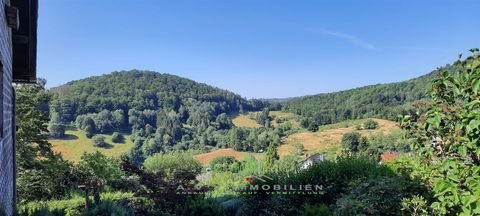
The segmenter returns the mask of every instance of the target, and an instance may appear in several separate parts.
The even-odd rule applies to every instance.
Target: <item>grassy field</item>
[[[252,113],[241,114],[237,114],[232,117],[232,121],[235,126],[240,127],[261,128],[259,127],[261,127],[254,119],[254,117],[256,113],[252,112]],[[253,119],[251,118],[253,115]]]
[[[258,112],[249,112],[251,113],[237,114],[233,116],[232,117],[232,121],[235,126],[240,127],[245,127],[258,128],[262,126],[255,121],[255,117]],[[293,113],[289,113],[280,111],[271,111],[269,115],[273,120],[272,123],[273,126],[277,126],[277,121],[276,123],[275,119],[280,118],[284,119],[286,122],[290,122],[294,128],[300,128],[300,124],[295,120],[295,116]]]
[[[340,152],[341,150],[340,142],[344,134],[349,132],[356,131],[360,133],[364,136],[372,135],[378,133],[388,134],[395,130],[400,130],[396,123],[391,121],[379,119],[373,119],[380,124],[378,129],[372,130],[357,130],[356,125],[362,123],[367,120],[355,120],[343,122],[336,124],[328,125],[320,127],[318,132],[302,132],[293,134],[286,138],[284,144],[279,147],[278,152],[280,156],[288,155],[294,151],[294,145],[299,144],[303,145],[308,154],[323,152],[329,155],[334,155]]]
[[[263,154],[258,153],[240,152],[235,150],[231,148],[226,148],[228,149],[220,149],[207,153],[205,153],[192,156],[199,161],[204,165],[208,165],[212,160],[218,157],[225,156],[231,156],[235,157],[239,161],[244,159],[245,158],[249,155],[253,155],[255,158],[259,159],[263,158]]]
[[[108,156],[119,156],[124,153],[128,152],[133,146],[129,136],[125,134],[125,142],[123,143],[116,144],[111,141],[111,135],[107,134],[104,134],[105,140],[109,145],[107,148],[98,148],[93,146],[91,140],[86,137],[82,131],[76,130],[67,130],[65,138],[61,139],[54,139],[48,140],[52,145],[54,151],[61,153],[64,159],[69,160],[74,162],[78,162],[82,156],[83,152],[92,152],[99,151],[104,154]]]

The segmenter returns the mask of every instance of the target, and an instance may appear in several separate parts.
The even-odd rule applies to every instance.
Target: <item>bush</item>
[[[87,216],[95,216],[102,215],[109,216],[107,215],[123,216],[127,216],[134,215],[132,210],[124,208],[115,204],[111,202],[103,202],[98,205],[90,209],[82,214],[82,215]]]
[[[80,215],[79,210],[83,208],[85,203],[85,199],[84,196],[75,196],[70,199],[57,200],[41,201],[35,201],[24,203],[20,203],[17,207],[18,215],[22,216],[41,215]],[[101,201],[116,202],[114,203],[125,202],[132,199],[133,195],[132,193],[127,193],[116,192],[112,193],[101,193]]]
[[[144,163],[145,169],[149,172],[158,173],[162,173],[168,178],[173,178],[176,172],[187,172],[195,174],[199,174],[202,168],[201,164],[190,155],[191,154],[176,152],[171,153],[164,153],[166,154],[159,153],[152,156],[146,159]]]
[[[236,160],[234,157],[230,156],[223,156],[215,158],[211,161],[210,166],[212,169],[213,170],[221,172],[226,171],[228,171],[231,164],[233,164],[237,161]]]
[[[324,204],[323,204],[316,206],[312,206],[307,204],[304,211],[303,216],[328,216],[333,215],[328,207]]]
[[[306,204],[316,205],[323,204],[330,206],[334,206],[339,199],[350,190],[351,185],[359,179],[379,179],[379,177],[395,177],[395,173],[386,166],[379,165],[377,161],[365,156],[359,155],[340,156],[336,161],[325,161],[300,172],[295,175],[273,175],[269,174],[274,180],[267,185],[303,185],[322,186],[322,190],[316,195],[291,194],[280,198],[263,191],[260,191],[255,194],[245,198],[245,205],[242,209],[245,215],[257,215],[267,211],[275,215],[298,215],[305,211],[303,207]],[[267,184],[263,182],[255,182],[262,185]]]
[[[341,143],[343,148],[344,148],[352,152],[357,152],[359,149],[360,144],[361,140],[361,134],[357,132],[350,132],[352,133],[347,133],[343,135]]]
[[[409,187],[409,183],[405,181],[405,179],[401,177],[383,177],[378,179],[371,179],[354,181],[351,183],[347,194],[338,199],[335,206],[335,215],[401,215],[402,206],[401,205],[404,198],[412,196],[408,191]]]
[[[211,215],[220,216],[225,215],[224,211],[222,206],[214,200],[210,199],[194,199],[196,200],[191,200],[187,202],[185,206],[178,208],[175,215],[185,216],[196,215]]]
[[[114,132],[112,136],[112,142],[115,143],[123,143],[124,141],[124,136],[121,134],[117,132]]]
[[[48,125],[48,127],[49,133],[52,138],[62,138],[65,134],[65,125],[62,124],[52,123]]]
[[[107,145],[105,141],[105,137],[100,135],[96,135],[92,137],[93,145],[93,146],[98,147],[106,147]]]
[[[78,164],[77,168],[79,172],[82,183],[89,182],[96,180],[104,180],[109,185],[115,187],[116,183],[120,181],[124,173],[121,169],[119,161],[113,158],[109,158],[98,151],[94,153],[83,153],[81,160]]]
[[[95,129],[92,127],[88,125],[88,126],[85,127],[85,134],[87,138],[92,138],[95,134]]]
[[[364,128],[370,130],[377,129],[378,127],[378,123],[375,121],[371,119],[367,120],[364,124]]]

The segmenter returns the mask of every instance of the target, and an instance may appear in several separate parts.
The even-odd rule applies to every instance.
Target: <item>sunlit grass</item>
[[[48,141],[52,144],[53,150],[62,154],[63,158],[74,162],[78,162],[84,152],[92,152],[99,151],[104,154],[111,157],[117,157],[129,151],[133,146],[129,135],[124,135],[124,143],[113,143],[111,140],[112,137],[111,134],[101,134],[105,137],[105,141],[110,145],[106,148],[100,148],[92,146],[92,140],[87,138],[83,132],[78,130],[67,130],[64,138],[60,139],[52,139]]]

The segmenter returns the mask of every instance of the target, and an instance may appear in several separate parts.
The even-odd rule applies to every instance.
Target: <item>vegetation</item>
[[[100,135],[96,135],[92,137],[93,146],[98,147],[107,147],[107,143],[105,141],[105,137]]]
[[[301,125],[311,131],[316,131],[319,125],[324,125],[336,123],[346,120],[369,118],[373,117],[391,120],[396,120],[398,114],[404,115],[414,113],[416,109],[415,106],[418,101],[427,101],[429,96],[425,94],[425,87],[428,86],[433,78],[437,76],[438,71],[433,72],[418,78],[402,82],[387,84],[380,84],[353,89],[334,93],[321,94],[296,98],[287,101],[284,105],[284,110],[290,112],[295,113],[301,116]],[[457,66],[446,65],[443,69],[457,71]]]
[[[145,160],[144,165],[146,171],[156,173],[160,173],[164,174],[168,178],[173,178],[176,173],[186,172],[194,174],[199,174],[202,168],[201,164],[193,158],[190,154],[186,153],[168,153],[162,154],[161,152],[150,157]]]
[[[428,180],[432,185],[434,196],[430,203],[431,213],[446,215],[471,215],[480,214],[480,201],[478,195],[480,191],[480,172],[480,138],[480,100],[478,96],[480,92],[480,54],[478,49],[471,49],[473,55],[462,61],[458,61],[454,64],[461,69],[455,74],[444,70],[441,77],[433,81],[433,87],[428,91],[433,101],[422,116],[405,116],[404,121],[404,127],[410,131],[411,136],[415,138],[415,147],[417,151],[424,160],[428,168],[432,170],[432,174]]]
[[[17,86],[18,140],[17,144],[18,172],[19,215],[189,215],[196,214],[219,215],[480,215],[480,142],[480,55],[478,49],[472,49],[473,55],[446,68],[441,77],[434,79],[428,92],[429,102],[415,112],[408,111],[401,119],[402,130],[397,130],[394,123],[379,119],[348,121],[325,126],[322,121],[336,122],[340,113],[344,119],[404,112],[399,103],[424,98],[423,94],[412,94],[416,88],[409,85],[427,82],[433,75],[402,83],[369,87],[338,93],[334,98],[329,94],[292,100],[301,102],[297,111],[301,115],[299,123],[317,132],[306,132],[293,124],[294,120],[285,116],[273,116],[269,110],[279,108],[259,100],[246,101],[230,93],[168,75],[133,72],[115,74],[79,81],[58,89],[53,103],[43,84]],[[124,133],[133,132],[123,141],[135,143],[132,151],[118,158],[105,156],[100,152],[86,153],[74,164],[63,160],[62,156],[53,152],[47,137],[61,136],[63,140],[72,138],[70,129],[63,136],[57,125],[70,125],[74,120],[78,129],[75,140],[86,139],[92,129],[92,141],[105,144],[107,140],[119,140]],[[143,80],[156,91],[142,87],[134,94],[125,86],[115,89],[104,81],[124,78],[154,79],[163,85]],[[262,126],[251,128],[234,126],[228,114],[244,111],[246,107],[258,110],[252,117]],[[307,168],[299,166],[305,152],[326,152],[333,146],[338,147],[339,155],[314,164]],[[386,152],[398,152],[400,157],[392,162],[379,163],[379,155]],[[368,107],[349,113],[344,110],[369,100],[379,107]],[[323,101],[326,97],[334,100],[327,105],[313,106],[310,101]],[[203,164],[212,166],[213,172],[205,172],[197,158],[203,158]],[[320,112],[338,108],[328,119]],[[87,210],[81,207],[93,196],[94,201]],[[99,90],[88,86],[93,83],[107,85]],[[230,148],[194,155],[216,147]],[[282,154],[284,146],[291,148],[293,154]],[[71,92],[79,93],[75,100],[68,102]],[[391,90],[399,97],[394,100],[387,95]],[[239,150],[263,153],[254,154],[240,153]],[[364,130],[356,130],[356,125],[363,125]],[[291,102],[287,102],[287,109],[292,109]],[[117,101],[130,100],[122,105]],[[85,200],[85,191],[91,192]],[[339,103],[337,97],[346,102]],[[197,95],[203,91],[205,96]]]
[[[114,132],[112,135],[112,142],[115,143],[123,143],[125,139],[123,135],[117,132]]]
[[[375,121],[371,119],[367,120],[364,124],[364,128],[369,130],[376,129],[378,127],[378,123]]]
[[[52,145],[53,151],[61,153],[62,157],[67,160],[74,162],[79,162],[81,158],[83,152],[92,153],[98,151],[107,156],[112,157],[118,157],[129,152],[133,147],[133,143],[130,138],[130,135],[123,135],[125,138],[123,144],[119,145],[109,145],[108,148],[100,148],[92,146],[92,140],[87,137],[82,131],[76,130],[67,130],[64,137],[59,139],[50,139],[49,141]],[[100,134],[105,137],[105,142],[110,143],[114,143],[112,139],[112,135],[106,134]]]
[[[51,199],[58,198],[66,194],[70,183],[71,171],[72,165],[68,162],[63,160],[61,156],[53,152],[50,144],[47,140],[49,134],[47,129],[48,117],[48,104],[51,97],[44,89],[45,81],[41,79],[38,84],[17,86],[16,91],[17,95],[16,100],[16,113],[18,130],[16,136],[17,188],[18,197],[20,201],[35,199]]]

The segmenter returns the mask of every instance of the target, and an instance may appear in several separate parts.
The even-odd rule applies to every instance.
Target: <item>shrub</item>
[[[64,136],[65,134],[65,125],[58,123],[50,123],[48,126],[49,133],[52,138],[60,138]]]
[[[422,158],[434,171],[432,177],[428,182],[433,182],[433,191],[435,195],[435,201],[429,206],[444,215],[475,215],[480,214],[480,202],[478,194],[480,190],[480,148],[479,144],[480,130],[480,54],[479,49],[471,49],[472,55],[463,61],[459,59],[453,66],[441,71],[441,76],[435,79],[428,92],[432,100],[426,112],[421,116],[405,116],[402,121],[402,126],[410,131],[409,135],[417,139],[413,146]]]
[[[80,183],[90,182],[93,180],[104,180],[108,185],[115,186],[116,183],[121,180],[121,178],[124,174],[120,166],[120,162],[113,158],[109,158],[101,153],[97,151],[94,153],[83,153],[81,160],[77,166],[80,176],[82,182]]]
[[[362,130],[365,128],[360,124],[356,124],[355,126],[356,130]]]
[[[370,130],[377,129],[379,125],[378,124],[377,122],[371,119],[367,120],[364,124],[364,128]]]
[[[262,185],[302,185],[323,186],[320,192],[316,195],[291,194],[287,196],[279,198],[263,191],[259,191],[255,194],[245,198],[245,205],[242,209],[243,213],[247,215],[257,215],[267,211],[275,215],[300,215],[304,210],[303,205],[308,204],[316,205],[323,204],[330,206],[334,206],[337,200],[349,191],[352,184],[359,179],[379,179],[379,177],[394,177],[395,173],[386,166],[379,165],[377,161],[362,155],[345,155],[337,158],[337,161],[325,161],[300,172],[295,175],[282,175],[267,174],[275,180],[267,183],[261,182],[255,182]]]
[[[328,207],[324,204],[322,204],[314,206],[307,204],[305,207],[304,211],[303,216],[328,216],[333,215]]]
[[[84,196],[75,196],[69,199],[56,200],[42,201],[33,201],[25,203],[22,203],[17,206],[18,215],[22,216],[41,215],[80,215],[79,209],[82,209],[85,203],[85,199]],[[113,193],[103,193],[100,195],[102,201],[115,202],[125,202],[128,200],[132,199],[133,195],[132,193],[127,193],[115,192]]]
[[[124,208],[115,204],[111,202],[103,202],[98,205],[90,209],[82,214],[82,215],[87,216],[109,215],[122,216],[127,216],[134,215],[132,211],[132,210]]]
[[[174,152],[170,153],[164,153],[166,154],[159,153],[152,156],[146,159],[144,163],[145,169],[149,172],[158,173],[162,173],[168,178],[173,178],[176,172],[187,172],[195,174],[199,174],[202,168],[201,164],[190,155],[190,154],[178,152]]]
[[[344,148],[352,152],[357,152],[359,149],[360,144],[361,140],[361,134],[357,132],[350,132],[352,133],[347,133],[343,135],[341,143],[343,148]]]
[[[74,178],[73,172],[73,165],[69,162],[62,159],[59,154],[54,157],[49,159],[43,159],[40,164],[34,169],[25,169],[20,166],[17,170],[17,189],[18,199],[22,202],[32,200],[41,200],[46,199],[59,198],[67,193],[71,185]]]
[[[403,177],[383,177],[378,179],[374,179],[360,180],[351,182],[347,193],[339,199],[337,201],[335,207],[335,215],[401,215],[402,208],[401,203],[404,198],[411,196],[408,190],[409,186]]]
[[[124,136],[121,134],[117,132],[114,132],[112,136],[112,142],[115,143],[123,143],[124,141]]]
[[[231,164],[233,164],[237,161],[236,160],[234,157],[230,156],[222,156],[216,158],[211,161],[210,166],[213,170],[221,172],[226,171],[228,171]]]
[[[96,135],[92,137],[93,145],[93,146],[98,147],[106,147],[107,145],[105,141],[105,137],[100,135]]]
[[[214,200],[210,199],[194,199],[196,200],[191,200],[187,202],[185,206],[178,208],[175,215],[185,216],[196,215],[211,215],[220,216],[225,215],[224,211],[222,206]]]

